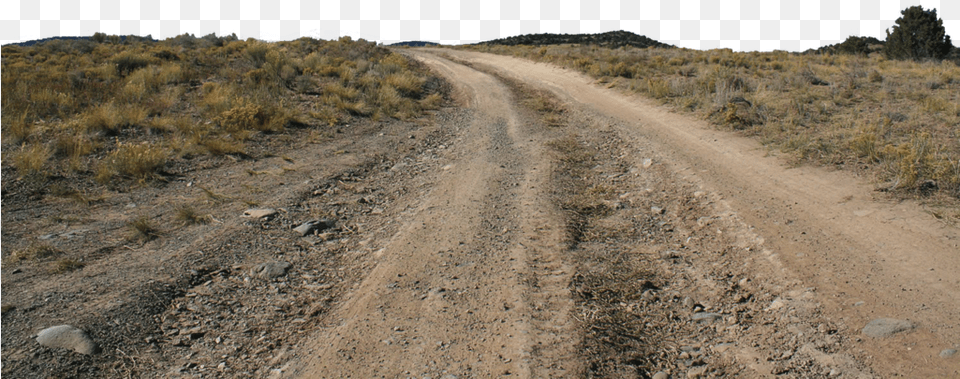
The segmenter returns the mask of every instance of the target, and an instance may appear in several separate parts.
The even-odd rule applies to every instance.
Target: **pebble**
[[[701,312],[697,312],[699,313],[695,313],[690,317],[694,321],[711,323],[723,317],[719,314],[715,313]]]
[[[857,306],[857,307],[865,305],[865,302],[863,301],[859,301],[855,303],[854,302],[853,306]]]
[[[868,336],[876,338],[882,338],[891,336],[898,333],[912,330],[915,326],[909,321],[887,318],[874,319],[862,329],[862,333]]]
[[[653,163],[652,159],[648,158],[642,161],[642,164],[643,168],[647,168],[651,167]]]
[[[687,371],[687,378],[692,379],[700,378],[704,376],[705,375],[708,368],[707,366],[697,366]]]
[[[287,262],[266,262],[268,263],[263,263],[256,266],[251,270],[251,275],[263,279],[270,279],[285,275],[287,271],[291,266],[291,264]]]
[[[662,371],[660,371],[653,375],[652,379],[669,379],[669,375],[666,373]]]
[[[55,348],[64,348],[71,349],[79,353],[87,355],[92,355],[100,353],[100,347],[83,331],[70,325],[60,325],[45,329],[38,333],[36,340],[43,346]]]
[[[651,212],[656,215],[664,214],[665,213],[665,209],[661,207],[653,206],[651,208]]]
[[[957,349],[945,349],[940,352],[939,356],[942,358],[948,358],[953,356],[957,353]]]
[[[269,220],[276,216],[278,212],[274,209],[266,208],[264,209],[249,209],[244,212],[242,216],[243,217],[259,219],[264,219]]]

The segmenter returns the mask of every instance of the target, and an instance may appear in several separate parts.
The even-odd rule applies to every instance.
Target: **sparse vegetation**
[[[2,111],[4,167],[13,168],[18,176],[36,178],[38,188],[58,178],[91,179],[104,183],[144,182],[161,178],[163,169],[198,155],[246,155],[248,141],[284,133],[289,127],[322,129],[345,124],[358,117],[411,119],[420,116],[426,110],[437,108],[442,101],[440,81],[417,63],[370,42],[345,37],[331,42],[305,38],[292,41],[271,43],[210,35],[199,38],[186,34],[162,41],[131,36],[121,37],[99,33],[90,40],[51,40],[27,47],[8,45],[2,49]]]
[[[73,271],[80,269],[84,267],[83,263],[77,260],[68,258],[64,258],[57,261],[53,266],[50,271],[55,274],[61,274]]]
[[[55,256],[61,255],[63,253],[49,244],[33,242],[30,245],[22,249],[14,251],[5,261],[12,264],[19,264],[25,262],[36,262]]]
[[[960,141],[956,134],[960,119],[960,69],[954,61],[893,61],[876,52],[869,55],[797,54],[780,51],[739,53],[726,49],[704,51],[652,48],[609,48],[573,45],[527,46],[504,46],[488,44],[465,47],[474,50],[507,55],[556,64],[588,74],[606,85],[651,97],[678,110],[692,113],[717,125],[757,138],[772,148],[787,154],[796,162],[812,162],[861,171],[865,168],[876,174],[879,184],[903,194],[929,194],[938,192],[960,197]]]
[[[176,208],[176,214],[175,218],[179,221],[187,225],[198,224],[206,224],[212,220],[212,216],[209,214],[203,214],[197,211],[194,207],[187,204],[182,204]]]
[[[133,240],[145,243],[150,241],[160,236],[160,231],[154,224],[148,216],[144,215],[139,215],[127,225],[130,231],[130,238]]]

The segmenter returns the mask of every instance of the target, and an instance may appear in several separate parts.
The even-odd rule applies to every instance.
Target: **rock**
[[[648,158],[642,161],[642,164],[643,168],[647,168],[651,167],[653,163],[652,159]]]
[[[699,313],[695,313],[690,317],[693,321],[710,323],[722,318],[722,315],[715,313],[701,312],[697,312]]]
[[[271,279],[285,275],[287,271],[291,266],[291,264],[287,262],[266,262],[258,265],[251,270],[251,275],[263,279]]]
[[[948,358],[953,356],[957,353],[957,349],[945,349],[940,352],[939,356],[942,358]]]
[[[862,329],[862,333],[868,336],[876,338],[882,338],[891,336],[898,333],[912,330],[915,326],[909,321],[887,318],[874,319]]]
[[[274,209],[267,208],[263,209],[249,209],[244,212],[242,216],[243,217],[258,219],[263,219],[267,220],[271,219],[276,216],[278,212]]]
[[[308,221],[293,229],[297,232],[302,236],[306,236],[316,231],[323,230],[331,228],[335,225],[335,221],[326,219],[320,220],[314,220]]]
[[[704,377],[708,368],[707,366],[696,366],[687,371],[687,378],[692,379],[694,379]]]
[[[859,301],[855,303],[854,302],[853,306],[861,306],[865,305],[865,302],[863,301]]]
[[[43,346],[54,348],[64,348],[71,349],[79,353],[87,355],[92,355],[100,353],[100,347],[83,331],[70,325],[60,325],[45,329],[39,332],[36,339]]]
[[[679,252],[674,250],[664,250],[666,251],[661,251],[659,254],[661,259],[665,260],[670,259],[679,258]]]
[[[651,208],[651,212],[656,215],[664,214],[665,213],[665,209],[661,207],[656,206],[652,206]]]
[[[652,379],[669,379],[669,375],[666,373],[662,371],[660,371],[653,375]]]

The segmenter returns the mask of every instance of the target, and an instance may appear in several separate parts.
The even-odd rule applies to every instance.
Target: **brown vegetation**
[[[345,124],[355,117],[412,119],[421,115],[424,110],[436,108],[441,100],[439,80],[406,58],[370,42],[344,37],[337,41],[322,41],[306,38],[285,42],[271,43],[227,37],[183,35],[163,41],[98,35],[92,40],[53,40],[27,47],[9,45],[2,48],[2,85],[3,165],[14,177],[34,179],[31,191],[42,191],[48,181],[64,178],[109,184],[149,181],[165,177],[167,168],[181,166],[194,156],[246,155],[250,140],[268,138],[292,127],[325,128]]]
[[[960,197],[960,141],[957,137],[960,113],[960,68],[952,61],[924,62],[888,60],[876,53],[868,56],[795,54],[780,51],[765,53],[739,53],[728,50],[697,51],[684,49],[630,48],[611,49],[593,46],[562,45],[550,46],[484,46],[468,47],[475,50],[509,55],[556,64],[588,74],[604,84],[652,97],[681,111],[693,113],[720,126],[754,136],[773,148],[789,154],[798,162],[814,162],[876,173],[883,188],[913,194],[942,193]]]

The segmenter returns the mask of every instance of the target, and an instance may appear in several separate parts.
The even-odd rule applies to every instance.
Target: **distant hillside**
[[[504,38],[478,43],[477,45],[542,45],[575,44],[594,45],[611,48],[617,48],[627,46],[642,48],[650,47],[675,48],[675,46],[663,43],[631,32],[623,31],[614,31],[597,34],[557,34],[547,33],[523,35]]]
[[[54,40],[64,40],[68,41],[79,40],[90,40],[91,37],[78,37],[62,36],[57,37],[53,37],[22,42],[5,44],[4,47],[9,45],[14,46],[19,46],[23,47],[32,46],[37,44]]]
[[[403,41],[405,42],[400,42],[389,45],[390,46],[408,46],[413,47],[434,46],[439,46],[439,44],[434,42],[422,41]]]

